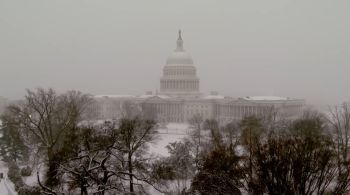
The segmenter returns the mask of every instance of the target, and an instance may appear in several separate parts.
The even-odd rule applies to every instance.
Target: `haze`
[[[252,95],[272,95],[303,98],[309,103],[322,104],[333,104],[350,100],[350,58],[350,32],[349,13],[350,0],[272,0],[206,1],[202,0],[192,1],[185,0],[171,1],[162,0],[152,1],[62,0],[58,1],[36,0],[24,1],[0,0],[0,95],[12,99],[21,98],[25,93],[25,88],[51,87],[59,91],[74,89],[93,94],[142,94],[146,91],[158,89],[162,68],[168,55],[175,49],[178,29],[182,29],[185,49],[192,55],[197,68],[202,92],[218,91],[222,94],[236,97]]]

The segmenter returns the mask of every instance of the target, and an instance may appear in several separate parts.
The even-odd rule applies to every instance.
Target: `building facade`
[[[155,93],[148,92],[144,95],[135,96],[131,95],[100,95],[95,97],[97,104],[93,107],[97,112],[97,118],[105,120],[108,119],[117,119],[124,116],[131,104],[135,110],[136,109],[142,112],[145,116],[156,120],[160,122],[168,122],[185,123],[198,114],[204,119],[214,119],[223,124],[242,119],[245,116],[262,114],[270,110],[274,110],[278,114],[283,117],[294,117],[300,114],[303,108],[304,100],[300,99],[287,98],[272,96],[263,96],[236,98],[230,97],[224,97],[216,92],[212,92],[208,95],[203,95],[200,91],[200,83],[193,60],[190,54],[185,51],[182,38],[181,31],[179,31],[176,48],[168,58],[166,64],[163,68],[163,74],[160,80],[160,91]]]

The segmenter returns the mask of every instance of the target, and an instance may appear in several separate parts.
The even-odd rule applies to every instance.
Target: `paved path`
[[[17,195],[17,194],[14,189],[12,182],[7,178],[7,174],[8,168],[6,167],[4,162],[0,161],[0,172],[3,173],[4,178],[2,179],[0,179],[0,194],[3,195]]]
[[[17,195],[17,193],[13,191],[13,190],[9,185],[7,179],[2,179],[1,184],[4,185],[7,192],[7,195]]]

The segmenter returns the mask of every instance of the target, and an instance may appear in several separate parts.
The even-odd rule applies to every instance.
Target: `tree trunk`
[[[83,183],[81,186],[81,195],[88,195],[87,189]]]
[[[107,169],[104,163],[106,162],[104,161],[101,165],[101,167],[103,171],[102,186],[99,187],[100,194],[98,195],[103,195],[105,194],[106,186],[106,185],[108,181],[108,174]]]
[[[59,162],[54,162],[59,159],[56,159],[54,153],[54,152],[52,148],[48,148],[47,151],[48,162],[47,163],[48,169],[46,175],[46,185],[49,187],[53,187],[57,185],[58,184],[57,173],[57,163]]]
[[[130,153],[128,156],[128,167],[129,171],[128,169],[129,173],[129,183],[130,193],[132,194],[134,193],[133,178],[133,174],[132,176],[133,172],[132,157],[132,156]]]

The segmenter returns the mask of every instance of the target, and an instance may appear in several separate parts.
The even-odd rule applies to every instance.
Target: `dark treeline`
[[[315,111],[306,111],[302,117],[292,120],[278,120],[267,112],[264,117],[250,116],[235,124],[229,124],[220,130],[210,129],[212,139],[210,149],[203,153],[200,165],[191,183],[190,193],[209,194],[308,194],[349,194],[350,176],[350,167],[348,153],[348,148],[350,113],[348,112],[349,104],[344,104],[331,110],[331,119]],[[237,136],[232,136],[232,132]]]
[[[24,100],[9,106],[1,117],[3,123],[0,150],[3,161],[7,162],[9,167],[8,177],[14,182],[19,194],[79,194],[83,195],[124,194],[145,194],[156,192],[163,194],[201,194],[205,195],[220,194],[295,194],[299,195],[324,194],[349,194],[350,186],[349,142],[350,130],[350,105],[345,103],[339,107],[332,108],[327,116],[314,111],[307,111],[297,119],[281,119],[272,110],[258,116],[248,116],[240,121],[221,126],[214,120],[203,120],[200,116],[196,116],[190,121],[192,132],[186,139],[172,143],[167,146],[170,155],[166,157],[153,156],[148,149],[149,145],[157,139],[157,123],[137,110],[133,110],[134,106],[127,105],[124,117],[117,121],[106,121],[97,125],[86,123],[86,119],[93,115],[89,105],[93,104],[93,99],[89,96],[73,90],[59,95],[53,90],[39,89],[35,91],[29,90]],[[37,174],[38,186],[27,186],[21,177]],[[43,165],[41,171],[34,167],[39,164]]]

